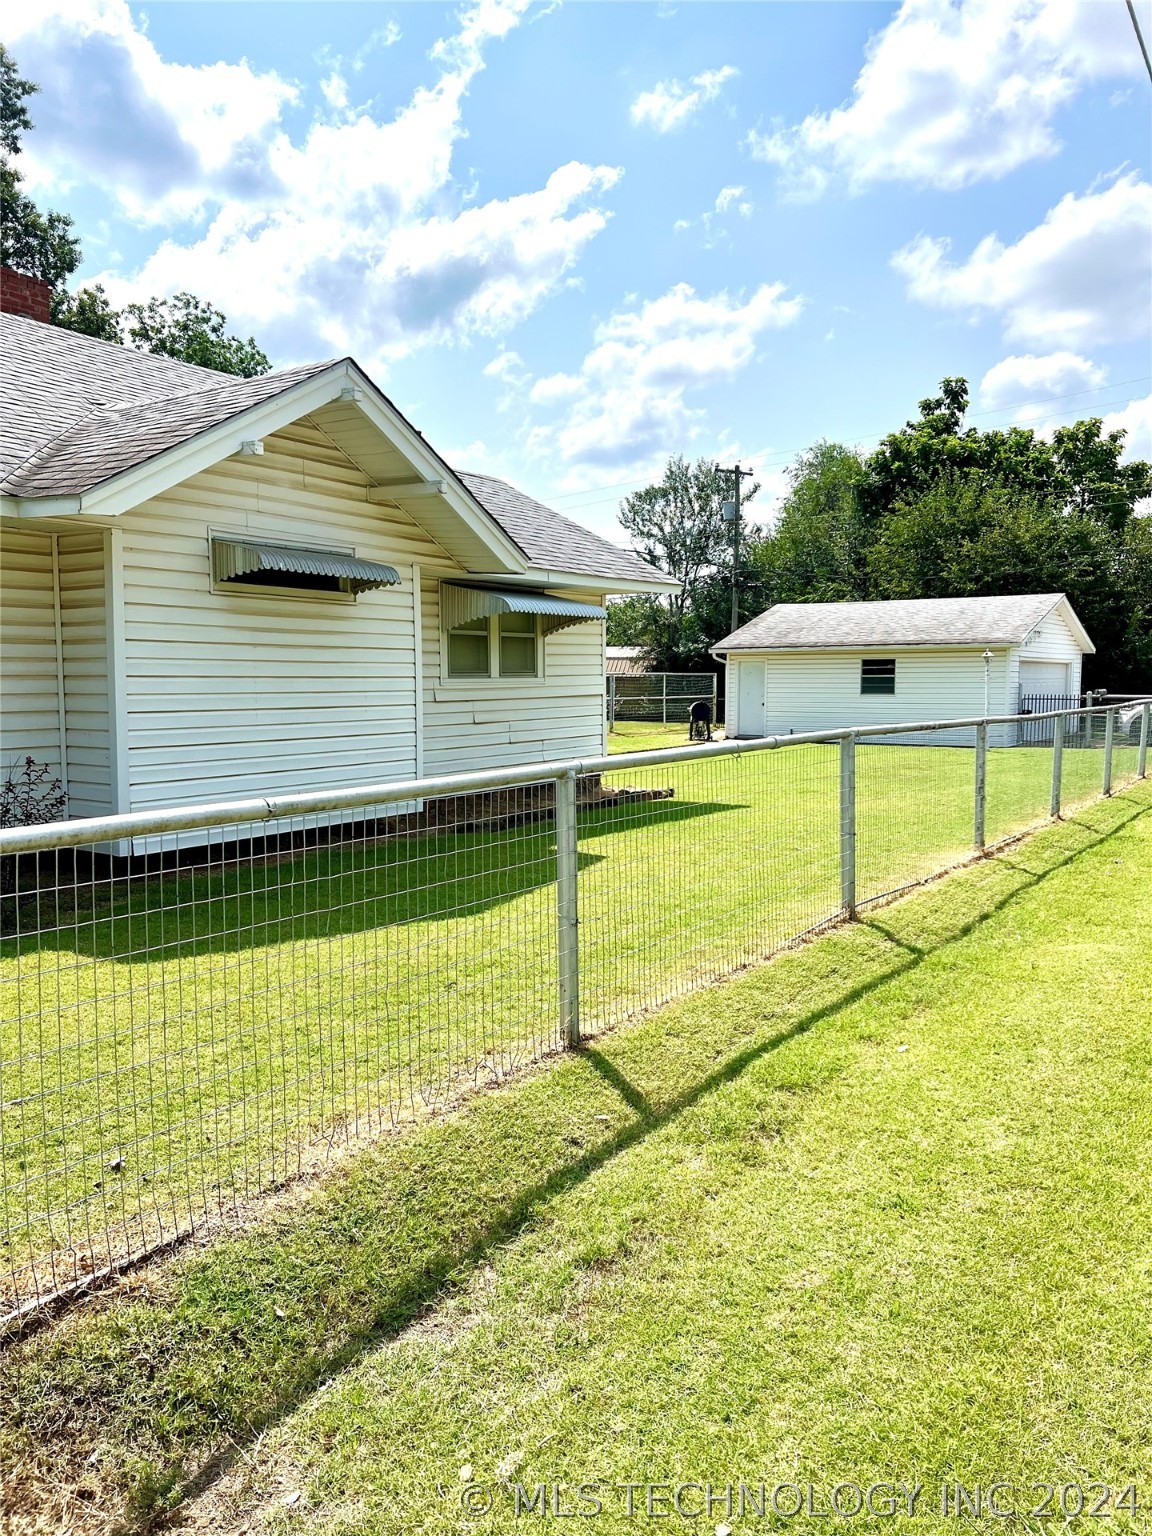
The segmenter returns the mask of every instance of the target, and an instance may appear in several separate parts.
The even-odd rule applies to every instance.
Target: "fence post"
[[[1114,735],[1115,709],[1109,708],[1105,715],[1105,731],[1103,776],[1102,793],[1105,797],[1110,796],[1112,785],[1112,766]]]
[[[856,915],[856,802],[855,737],[850,734],[841,739],[840,752],[840,859],[842,906],[844,916],[853,920]]]
[[[662,724],[667,725],[667,673],[662,673]]]
[[[558,971],[561,1039],[565,1047],[574,1048],[580,1045],[579,991],[578,891],[577,778],[575,771],[570,769],[555,781],[555,819],[557,842]]]
[[[1152,723],[1152,703],[1145,702],[1142,711],[1138,755],[1137,774],[1140,779],[1146,777],[1150,727]]]
[[[1053,742],[1052,775],[1050,806],[1050,816],[1055,820],[1060,818],[1062,807],[1062,760],[1064,737],[1064,716],[1057,717],[1053,723]]]
[[[979,724],[975,729],[974,837],[973,842],[976,852],[983,852],[985,845],[987,745],[988,737],[988,728],[986,724]]]
[[[610,731],[614,730],[616,706],[616,675],[608,675],[608,718]]]

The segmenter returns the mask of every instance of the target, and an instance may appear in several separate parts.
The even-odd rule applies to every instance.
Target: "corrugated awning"
[[[392,566],[330,551],[214,537],[212,544],[215,575],[218,581],[238,579],[263,571],[269,571],[335,578],[346,584],[346,590],[360,592],[401,583],[400,575]]]
[[[542,592],[503,590],[443,584],[441,588],[442,613],[446,628],[450,629],[493,614],[524,613],[542,616],[545,634],[573,624],[605,618],[606,610],[599,606],[556,597]]]

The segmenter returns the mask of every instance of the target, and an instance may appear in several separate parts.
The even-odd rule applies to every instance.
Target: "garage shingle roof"
[[[0,406],[4,427],[0,453],[0,488],[6,495],[30,499],[80,495],[332,367],[336,359],[245,379],[138,351],[18,316],[1,315]],[[462,485],[524,553],[529,563],[543,570],[633,582],[667,579],[638,557],[606,541],[501,480],[485,475],[459,474]]]
[[[1064,598],[1062,593],[1011,596],[775,605],[714,646],[716,650],[833,649],[868,649],[889,647],[1018,644]]]

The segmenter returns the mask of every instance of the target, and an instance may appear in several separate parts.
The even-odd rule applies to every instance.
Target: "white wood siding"
[[[263,456],[227,460],[122,516],[128,774],[133,809],[253,795],[273,795],[415,776],[417,770],[413,562],[444,562],[445,556],[422,529],[400,510],[367,503],[367,477],[305,420],[267,439]],[[212,590],[208,540],[212,531],[340,549],[396,566],[405,582],[348,599]]]
[[[1027,682],[1021,680],[1020,663],[1030,662],[1059,663],[1068,665],[1068,694],[1079,694],[1081,690],[1082,655],[1079,644],[1059,610],[1055,610],[1044,618],[1017,653],[1016,667],[1009,686],[1012,712],[1018,709],[1021,694],[1030,690]]]
[[[600,756],[604,748],[604,621],[579,623],[556,631],[543,640],[543,675],[535,678],[448,678],[439,607],[439,581],[426,572],[423,584],[424,772],[432,775],[580,756]],[[602,603],[586,593],[555,589],[555,595]]]
[[[761,660],[766,667],[765,733],[771,735],[842,729],[851,726],[975,717],[984,713],[984,676],[983,649],[904,651],[890,649],[826,652],[778,652],[740,656],[740,669]],[[860,691],[861,662],[864,658],[896,657],[896,692],[892,695],[862,695]],[[1007,713],[1008,652],[995,649],[990,667],[989,712],[994,715]],[[963,731],[955,739],[967,745],[971,731]],[[937,743],[946,739],[938,735],[931,739]]]
[[[51,535],[19,528],[6,519],[0,526],[0,774],[30,755],[49,764],[54,777],[61,777],[60,721]]]
[[[108,681],[107,581],[104,534],[99,528],[77,532],[62,532],[59,537],[59,565],[61,628],[70,816],[75,817],[106,815],[117,809],[113,791],[110,708]]]

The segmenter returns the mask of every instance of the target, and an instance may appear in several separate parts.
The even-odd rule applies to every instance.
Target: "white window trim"
[[[500,655],[499,614],[488,615],[488,645],[489,669],[487,673],[453,673],[450,668],[450,629],[442,625],[443,645],[443,682],[458,685],[502,680],[511,683],[537,683],[544,680],[546,651],[539,615],[533,615],[535,621],[536,667],[534,674],[528,675],[518,673],[502,674],[500,670]]]

